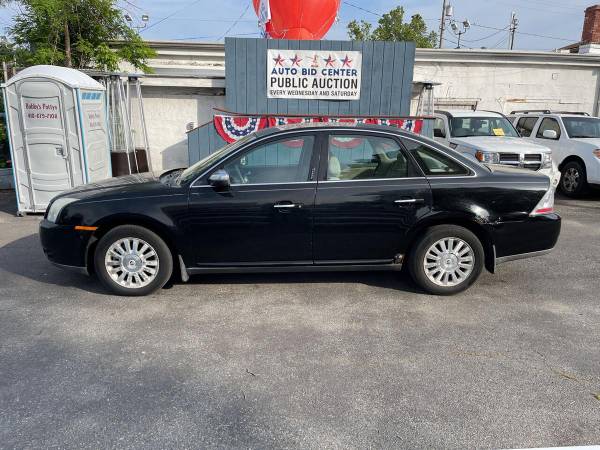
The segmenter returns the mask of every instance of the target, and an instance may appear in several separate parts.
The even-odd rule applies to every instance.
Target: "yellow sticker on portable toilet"
[[[505,133],[503,129],[501,128],[494,128],[493,131],[494,135],[497,136],[505,136]]]

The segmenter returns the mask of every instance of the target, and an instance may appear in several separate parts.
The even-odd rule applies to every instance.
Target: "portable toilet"
[[[46,65],[39,65],[24,69],[2,85],[16,194],[19,214],[27,212],[44,212],[52,198],[58,194],[73,187],[111,177],[111,170],[105,92],[104,86],[82,72],[69,68]]]

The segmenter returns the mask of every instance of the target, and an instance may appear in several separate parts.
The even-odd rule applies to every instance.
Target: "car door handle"
[[[403,199],[395,200],[395,202],[393,203],[400,205],[406,205],[419,204],[424,203],[424,199],[419,199],[411,198],[409,199]]]
[[[272,206],[276,209],[281,210],[287,210],[295,208],[301,208],[302,206],[301,204],[285,203],[279,203]]]

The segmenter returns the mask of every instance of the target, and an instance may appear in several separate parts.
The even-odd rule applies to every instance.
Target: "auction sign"
[[[362,53],[354,51],[343,52],[299,50],[280,50],[270,49],[268,53],[267,78],[267,98],[296,99],[353,100],[360,100],[362,57]]]

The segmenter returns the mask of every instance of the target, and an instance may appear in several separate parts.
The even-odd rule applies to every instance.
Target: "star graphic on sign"
[[[292,65],[293,67],[295,65],[300,66],[300,63],[302,60],[297,54],[293,57],[295,58],[290,58],[291,63],[292,61]]]
[[[339,60],[343,63],[343,66],[351,67],[351,63],[353,62],[349,57],[347,54],[346,56],[343,60]]]
[[[323,60],[326,62],[326,66],[334,66],[334,64],[333,64],[335,60],[330,54],[329,57],[326,59]]]
[[[276,66],[279,65],[283,66],[284,59],[282,58],[280,54],[276,57],[278,58],[273,58],[274,61]]]

